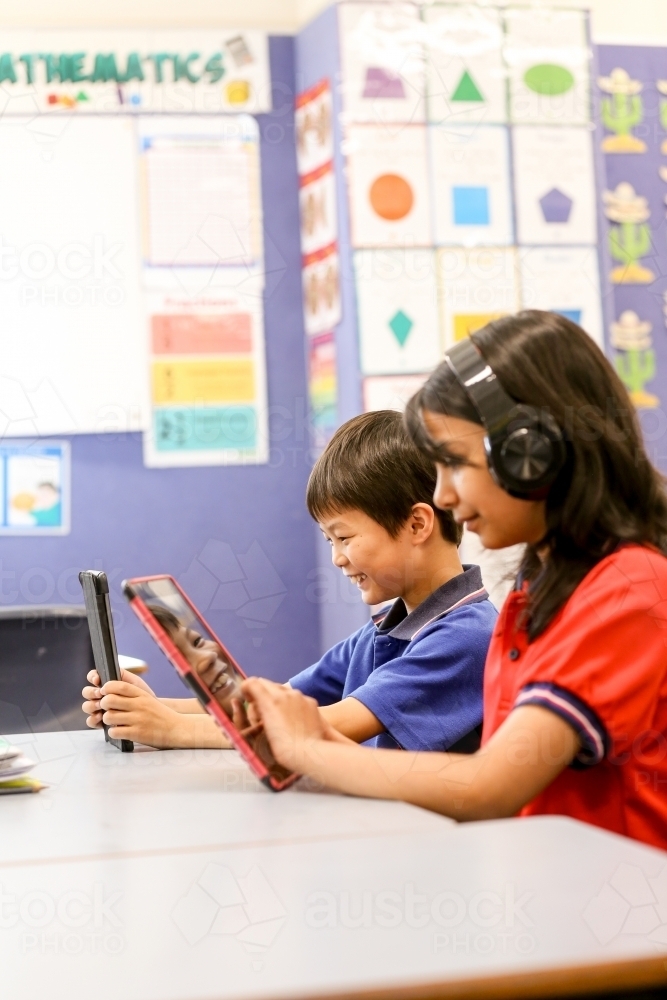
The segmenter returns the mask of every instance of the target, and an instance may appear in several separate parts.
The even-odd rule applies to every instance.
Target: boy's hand
[[[291,688],[258,678],[250,678],[243,682],[241,690],[253,709],[253,716],[260,718],[276,760],[285,767],[296,772],[304,772],[307,754],[321,741],[348,741],[334,730],[322,717],[316,701]]]
[[[166,705],[145,685],[141,687],[130,682],[112,681],[105,685],[100,692],[102,696],[97,702],[101,716],[100,721],[109,726],[109,734],[112,739],[126,739],[160,749],[189,748],[204,748],[227,749],[232,745],[208,713],[182,714]]]
[[[86,721],[87,726],[91,728],[102,728],[102,712],[100,708],[101,690],[101,680],[97,671],[93,669],[86,675],[91,686],[84,687],[82,694],[84,701],[82,707],[83,711],[88,717]],[[154,693],[148,684],[138,676],[127,670],[121,670],[121,681],[128,684],[133,685],[154,697]]]

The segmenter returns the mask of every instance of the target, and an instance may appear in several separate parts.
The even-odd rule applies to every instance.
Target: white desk
[[[570,982],[576,990],[603,981],[620,988],[629,983],[667,982],[667,854],[565,819],[510,820],[460,826],[412,807],[294,789],[276,796],[259,785],[231,751],[117,752],[95,732],[14,737],[42,762],[35,773],[53,785],[41,794],[0,798],[0,991],[4,1000],[225,1000],[314,997],[512,997],[543,995],[556,983]]]

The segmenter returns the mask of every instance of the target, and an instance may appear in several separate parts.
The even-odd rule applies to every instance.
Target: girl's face
[[[512,497],[495,482],[489,471],[484,445],[485,430],[479,425],[466,420],[423,410],[424,425],[432,441],[445,446],[450,457],[448,462],[436,462],[437,480],[433,501],[439,508],[451,510],[456,521],[478,535],[485,548],[498,549],[520,543],[538,543],[546,533],[545,501],[520,500]]]

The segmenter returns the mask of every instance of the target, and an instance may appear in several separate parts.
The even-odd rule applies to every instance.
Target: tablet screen
[[[245,713],[244,701],[240,688],[244,678],[233,664],[201,618],[191,608],[169,578],[158,578],[141,582],[132,581],[132,589],[165,632],[203,684],[274,778],[282,782],[292,774],[276,761],[262,727],[250,725]]]

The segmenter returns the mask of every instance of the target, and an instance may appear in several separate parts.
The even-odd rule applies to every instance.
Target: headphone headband
[[[449,367],[466,392],[478,413],[487,431],[492,435],[505,424],[508,415],[517,405],[505,391],[492,369],[483,358],[470,339],[466,338],[446,352],[445,358]]]
[[[566,450],[561,429],[551,415],[536,408],[513,400],[505,390],[491,367],[481,355],[471,339],[467,338],[448,350],[445,356],[446,362],[477,412],[486,432],[485,446],[490,472],[502,488],[511,495],[521,499],[543,499],[566,461]]]

